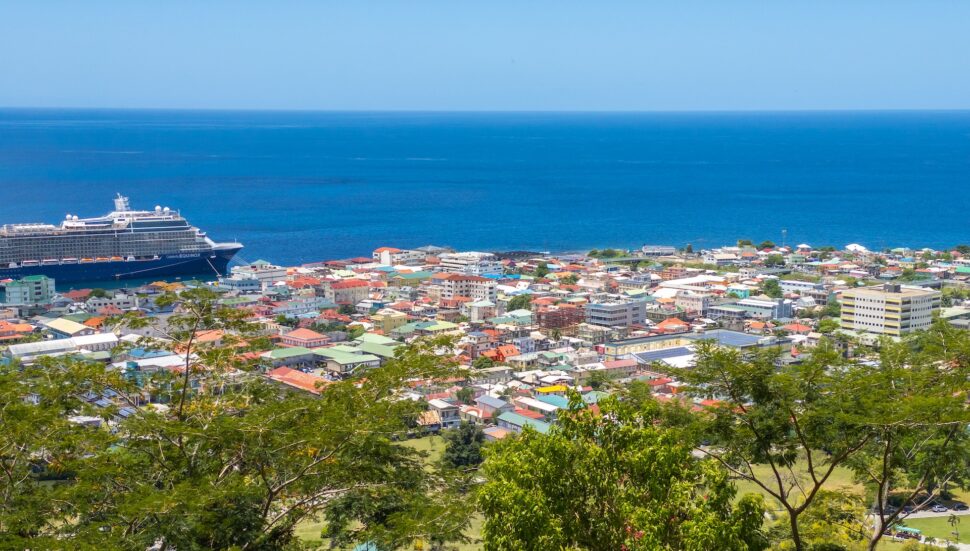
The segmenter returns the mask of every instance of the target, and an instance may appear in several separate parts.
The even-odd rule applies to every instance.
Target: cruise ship
[[[201,230],[189,224],[178,211],[157,206],[151,211],[131,210],[128,198],[118,194],[114,201],[114,211],[102,217],[84,218],[69,214],[59,226],[41,223],[27,224],[7,224],[0,227],[0,279],[42,274],[52,278],[58,283],[99,281],[191,275],[224,275],[231,259],[243,246],[239,243],[219,243],[212,240]]]

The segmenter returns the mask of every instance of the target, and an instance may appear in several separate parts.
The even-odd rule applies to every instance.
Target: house
[[[498,398],[485,394],[476,398],[475,401],[476,406],[482,411],[483,417],[490,418],[494,418],[503,413],[509,411],[514,411],[514,406]]]
[[[354,305],[368,297],[370,285],[367,281],[356,279],[349,279],[331,283],[325,286],[325,297],[337,305]]]
[[[498,427],[503,428],[516,433],[522,432],[525,427],[530,427],[538,432],[542,434],[548,433],[551,427],[549,423],[531,418],[514,412],[504,412],[498,416],[496,423]]]
[[[306,328],[300,328],[281,335],[281,343],[286,346],[313,348],[317,348],[329,344],[330,340],[327,336]]]
[[[461,423],[460,410],[458,406],[449,402],[439,399],[433,399],[428,401],[428,405],[430,410],[437,412],[440,420],[440,426],[444,429],[457,427]]]
[[[336,346],[315,349],[313,352],[318,362],[322,362],[326,370],[337,375],[344,376],[350,375],[361,369],[368,369],[380,366],[381,358],[375,355],[366,353],[355,347],[341,344]]]
[[[316,359],[313,351],[303,347],[284,347],[265,352],[259,356],[273,368],[282,367],[311,367],[315,365]]]
[[[57,318],[59,319],[50,320],[43,323],[46,328],[58,338],[69,338],[79,336],[96,334],[96,330],[83,324],[64,318]]]
[[[325,378],[315,375],[287,367],[279,367],[268,372],[266,376],[272,380],[293,389],[308,392],[315,395],[319,395],[324,387],[329,383]]]

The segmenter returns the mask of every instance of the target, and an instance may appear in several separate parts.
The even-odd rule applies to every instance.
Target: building
[[[372,255],[373,261],[386,265],[410,265],[419,264],[423,262],[428,255],[422,251],[416,250],[404,250],[391,247],[382,247],[373,251]]]
[[[466,296],[474,301],[488,301],[493,303],[497,301],[497,282],[487,278],[472,275],[450,274],[446,275],[442,274],[432,279],[433,290],[428,294],[437,294],[437,300],[447,300]]]
[[[43,275],[31,275],[18,280],[12,281],[6,284],[5,289],[5,304],[21,306],[38,305],[50,304],[54,298],[55,292],[55,281]]]
[[[324,346],[330,343],[330,339],[327,336],[306,328],[299,328],[282,335],[280,340],[282,344],[286,346],[312,348]]]
[[[587,304],[585,308],[586,323],[607,327],[626,327],[636,324],[643,324],[646,320],[646,302],[640,301],[614,301],[612,302],[600,302]]]
[[[810,292],[824,290],[824,286],[822,283],[818,282],[795,280],[780,280],[779,283],[781,290],[785,293],[793,293],[806,294]]]
[[[735,306],[747,312],[753,317],[761,319],[783,319],[792,317],[792,301],[787,299],[780,298],[776,299],[765,297],[752,297],[738,301]]]
[[[699,293],[688,291],[680,292],[675,298],[675,307],[691,315],[701,316],[702,317],[707,316],[709,308],[713,305],[713,295],[708,293]]]
[[[890,284],[879,287],[870,287],[854,289],[842,292],[841,325],[843,329],[895,336],[899,336],[913,331],[927,328],[931,324],[933,313],[939,311],[941,293],[935,290]]]
[[[369,293],[369,285],[366,281],[354,279],[348,279],[331,283],[325,287],[325,297],[337,305],[354,305],[368,297]]]
[[[385,308],[380,310],[375,314],[370,317],[372,321],[375,329],[379,330],[383,335],[390,335],[393,330],[408,323],[408,317],[405,313],[389,308]]]
[[[536,321],[538,326],[544,329],[559,329],[573,326],[585,322],[585,311],[583,307],[571,304],[560,304],[551,306],[541,307],[536,313]]]
[[[462,252],[458,253],[453,253],[443,254],[439,256],[440,263],[438,266],[439,271],[453,273],[458,273],[477,276],[492,275],[501,275],[503,272],[503,267],[500,261],[496,258],[494,254],[478,252]]]
[[[85,304],[89,311],[96,312],[108,307],[112,307],[122,310],[131,310],[139,308],[139,300],[136,294],[117,293],[112,296],[98,297],[92,297],[87,300]]]

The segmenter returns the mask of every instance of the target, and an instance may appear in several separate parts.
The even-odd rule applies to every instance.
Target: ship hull
[[[163,256],[157,259],[142,260],[86,262],[30,266],[13,268],[0,268],[0,279],[12,278],[16,279],[32,275],[44,275],[54,279],[57,284],[79,282],[112,281],[130,279],[146,279],[176,276],[203,275],[213,276],[226,274],[228,264],[240,248],[232,248],[199,253]]]

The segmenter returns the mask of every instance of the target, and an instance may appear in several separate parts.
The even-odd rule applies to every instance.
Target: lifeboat
[[[25,260],[20,264],[23,266],[37,266],[41,263],[40,262],[36,260]]]
[[[107,262],[111,260],[107,257],[96,257],[95,262]]]
[[[64,264],[76,264],[78,263],[78,259],[69,257],[70,258],[65,258],[61,259],[61,263]]]
[[[114,256],[109,259],[112,261],[122,261],[123,259],[122,257],[118,256]]]
[[[88,263],[93,262],[95,261],[91,258],[83,258],[79,261],[82,263]]]
[[[40,263],[43,265],[56,265],[60,262],[56,259],[45,259]]]

